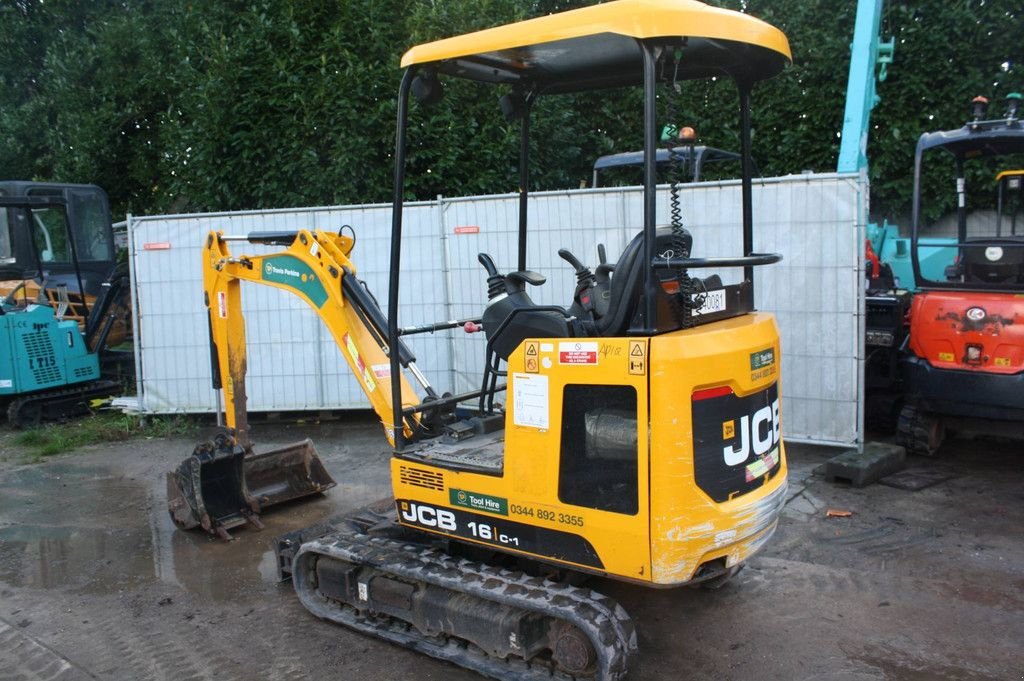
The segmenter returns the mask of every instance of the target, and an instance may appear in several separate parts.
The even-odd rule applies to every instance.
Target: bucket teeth
[[[310,439],[257,454],[242,447],[228,434],[220,434],[213,440],[197,445],[192,455],[167,475],[168,509],[173,521],[181,529],[201,528],[224,539],[231,539],[228,530],[247,523],[258,529],[264,528],[258,514],[273,505],[324,492],[337,484],[325,469]]]

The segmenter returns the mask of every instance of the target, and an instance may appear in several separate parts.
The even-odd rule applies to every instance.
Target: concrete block
[[[863,487],[906,467],[906,453],[902,446],[886,443],[870,442],[865,445],[862,453],[854,449],[848,450],[828,461],[825,466],[825,480],[834,483],[847,483],[854,487]]]

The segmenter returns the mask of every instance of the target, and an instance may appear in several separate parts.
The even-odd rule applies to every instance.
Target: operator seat
[[[962,269],[966,282],[1011,285],[1018,285],[1024,283],[1024,238],[1003,238],[990,239],[974,239],[991,245],[985,247],[963,248]]]
[[[625,336],[640,308],[643,292],[645,269],[643,232],[639,232],[627,245],[614,266],[598,265],[594,296],[607,298],[607,313],[593,321],[593,335],[604,337]],[[692,244],[692,236],[684,230],[679,236],[667,227],[657,228],[654,251],[658,255],[669,255],[679,258],[689,257]],[[666,303],[669,294],[663,292],[659,282],[674,279],[678,274],[678,270],[657,270],[654,277],[659,281],[658,292],[659,305]],[[681,320],[675,320],[675,328],[681,328]],[[658,324],[659,332],[673,329],[661,328],[662,324]]]

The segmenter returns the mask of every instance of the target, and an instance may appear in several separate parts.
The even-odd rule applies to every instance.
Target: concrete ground
[[[192,440],[144,440],[89,449],[34,465],[17,465],[8,445],[0,467],[0,679],[248,680],[252,679],[475,680],[477,675],[318,620],[304,611],[287,585],[274,583],[273,537],[387,495],[387,453],[379,427],[365,417],[326,425],[257,426],[254,439],[263,447],[311,436],[339,486],[323,497],[266,514],[264,532],[243,531],[228,545],[198,533],[176,533],[165,510],[164,473],[191,452]],[[856,489],[828,484],[816,470],[836,450],[790,445],[791,497],[774,540],[734,581],[719,591],[685,589],[658,591],[602,580],[591,585],[619,600],[637,622],[641,655],[632,679],[865,681],[885,678],[904,681],[1024,679],[1024,473],[1021,446],[978,439],[953,443],[939,460],[910,459],[909,466],[950,475],[948,480],[916,493],[879,485]],[[850,518],[826,518],[828,507],[853,511]]]

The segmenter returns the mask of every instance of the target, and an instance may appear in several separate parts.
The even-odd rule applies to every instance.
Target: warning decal
[[[343,340],[347,350],[357,368],[357,372],[363,379],[369,391],[373,392],[376,388],[376,383],[368,368],[359,354],[357,346],[347,334],[343,334]]]
[[[629,368],[629,374],[634,375],[646,375],[646,341],[629,340],[629,354],[628,358]]]
[[[539,373],[539,341],[528,341],[526,345],[525,358],[525,370],[529,373]]]
[[[598,362],[598,342],[561,342],[558,344],[559,360],[559,364],[577,364],[596,365]]]

